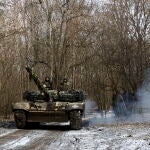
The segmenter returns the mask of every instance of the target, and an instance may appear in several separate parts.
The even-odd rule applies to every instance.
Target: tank
[[[77,130],[82,128],[82,118],[84,114],[85,108],[85,96],[82,91],[73,90],[65,91],[61,91],[50,89],[45,86],[45,84],[41,83],[38,77],[33,71],[33,70],[30,66],[26,66],[26,70],[29,74],[30,79],[34,81],[34,82],[38,88],[38,92],[34,91],[25,91],[23,94],[23,101],[17,102],[12,104],[12,110],[14,114],[14,118],[17,128],[22,129],[26,128],[28,125],[34,123],[34,124],[38,124],[44,122],[70,122],[70,128],[73,129]]]

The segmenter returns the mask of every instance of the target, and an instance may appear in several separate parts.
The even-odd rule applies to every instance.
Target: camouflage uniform
[[[52,86],[52,82],[49,77],[46,77],[44,83],[43,81],[43,86],[47,88],[48,90],[52,90],[53,89]]]
[[[65,91],[69,90],[70,86],[70,85],[67,79],[66,78],[64,79],[63,80],[60,84],[60,91]]]

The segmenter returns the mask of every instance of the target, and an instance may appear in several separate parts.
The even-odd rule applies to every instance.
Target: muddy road
[[[2,124],[0,128],[0,150],[113,150],[111,149],[118,150],[138,150],[136,149],[145,150],[150,150],[150,124],[148,123],[143,124],[141,123],[114,124],[94,126],[85,126],[80,130],[69,130],[69,125],[41,125],[35,128],[31,128],[24,130],[16,129],[16,128],[13,122]]]
[[[33,126],[27,129],[23,130],[17,129],[13,121],[9,122],[0,122],[0,150],[121,150],[150,150],[150,123],[148,119],[150,118],[150,114],[142,115],[133,116],[133,117],[127,120],[126,118],[120,120],[116,119],[112,113],[108,114],[107,113],[107,117],[102,117],[100,113],[96,113],[88,114],[86,118],[83,119],[83,128],[80,130],[70,130],[68,123],[54,124],[42,124],[38,126]],[[134,117],[134,121],[132,120]]]
[[[41,150],[48,149],[47,146],[55,142],[58,138],[62,136],[63,133],[69,130],[69,126],[65,125],[42,125],[31,127],[25,130],[18,129],[16,128],[14,123],[12,122],[8,123],[6,123],[0,127],[0,150],[36,150]]]

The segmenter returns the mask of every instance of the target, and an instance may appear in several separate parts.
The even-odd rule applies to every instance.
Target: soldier
[[[49,77],[45,77],[45,81],[43,82],[43,86],[47,88],[48,90],[52,90],[53,89],[52,86],[52,82],[50,78]]]
[[[67,79],[65,77],[62,82],[60,84],[60,91],[65,91],[69,90],[69,83]]]
[[[119,89],[121,90],[117,91],[117,93],[113,95],[112,106],[113,110],[115,114],[115,115],[119,117],[120,116],[126,116],[127,114],[127,109],[125,101],[124,94],[123,96],[124,92],[123,89]]]

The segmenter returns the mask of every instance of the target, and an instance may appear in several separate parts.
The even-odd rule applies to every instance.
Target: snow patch
[[[150,132],[149,126],[148,128],[138,127],[130,125],[129,126],[125,125],[126,126],[106,127],[93,127],[85,128],[81,130],[77,131],[69,131],[65,133],[59,138],[55,141],[46,147],[46,149],[51,150],[65,150],[103,150],[107,149],[122,150],[135,150],[137,149],[146,150],[150,149],[150,144],[149,146],[150,139],[148,136]],[[146,133],[147,132],[146,138],[144,133]],[[143,135],[142,133],[143,130]]]
[[[18,130],[16,129],[6,129],[0,128],[0,137],[2,137],[9,134],[14,132]]]
[[[9,142],[2,146],[7,148],[4,149],[11,149],[9,148],[14,149],[16,147],[24,146],[25,145],[30,141],[29,137],[24,137],[20,139],[19,139]]]
[[[29,142],[31,142],[37,138],[41,138],[45,136],[44,135],[48,132],[46,131],[42,131],[44,130],[38,131],[35,130],[31,131],[32,132],[26,134],[26,135],[23,136],[25,137],[21,137],[12,141],[10,141],[6,143],[5,144],[0,146],[0,149],[3,149],[8,150],[18,148],[22,146],[26,146],[27,145],[31,143]]]
[[[148,146],[146,149],[147,142],[143,140],[138,140],[130,139],[126,139],[128,140],[124,140],[121,144],[122,146],[119,148],[122,150],[133,150],[145,148],[143,149],[145,150],[147,149],[148,150]]]

